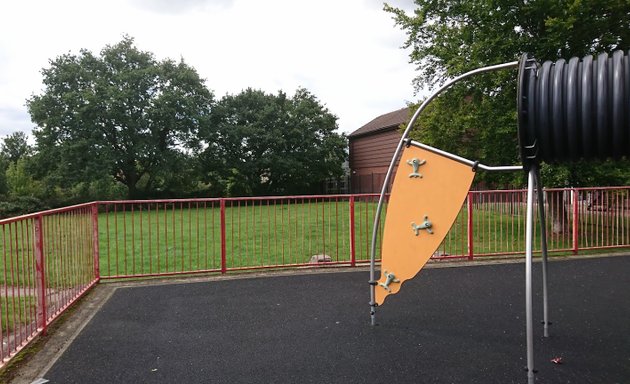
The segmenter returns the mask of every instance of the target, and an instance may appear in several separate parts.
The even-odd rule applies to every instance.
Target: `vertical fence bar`
[[[8,337],[9,333],[8,324],[9,324],[8,317],[8,309],[2,312],[4,313],[0,313],[0,335],[2,336],[0,339],[0,359],[9,354],[10,348],[7,343],[6,352],[4,347],[5,345],[5,337]],[[6,273],[7,257],[6,234],[6,225],[2,225],[2,253],[3,257],[1,265],[3,281],[7,282]],[[6,300],[8,296],[8,284],[4,283],[4,292],[0,296],[0,307],[1,309],[2,303],[6,304]],[[6,335],[3,331],[3,324],[7,328]],[[4,306],[8,308],[8,304]]]
[[[323,240],[322,238],[323,243],[322,248],[323,246],[323,254],[327,254],[326,251],[329,251],[331,257],[331,261],[334,261],[331,250],[330,245],[326,243],[331,241],[331,237],[329,233],[327,234],[326,224],[329,223],[330,217],[330,213],[329,211],[328,218],[326,216],[327,206],[331,201],[327,198],[323,196],[321,200],[322,208],[321,206],[322,222],[322,232]]]
[[[145,255],[144,251],[145,237],[143,225],[144,217],[143,206],[141,203],[138,207],[140,218],[139,218],[140,248],[140,267],[141,273],[148,273],[146,272],[145,263]],[[148,218],[148,214],[147,212],[147,216]]]
[[[157,268],[156,266],[157,271],[161,270],[160,261],[160,236],[159,207],[159,203],[155,203],[155,209],[156,239],[155,250],[156,248],[155,254]],[[152,266],[150,262],[150,268],[152,274],[153,272]],[[151,232],[149,232],[149,240],[151,240]],[[151,246],[150,247],[149,253],[152,255]],[[152,260],[152,256],[150,260]],[[149,222],[150,224],[150,217]]]
[[[92,222],[92,242],[94,262],[94,277],[98,280],[100,280],[100,264],[99,241],[98,214],[98,203],[94,203],[92,206],[91,218]]]
[[[579,230],[578,226],[579,220],[579,195],[578,190],[572,187],[571,191],[573,206],[572,212],[573,216],[572,231],[572,251],[574,255],[578,253],[579,247]]]
[[[221,237],[221,274],[225,274],[227,270],[226,255],[226,220],[225,213],[226,209],[225,204],[225,199],[220,199],[220,215]]]
[[[350,243],[350,249],[351,265],[352,267],[356,266],[356,244],[355,221],[355,196],[351,194],[349,201],[349,221]]]
[[[43,234],[43,222],[42,215],[38,215],[35,219],[35,249],[36,273],[37,307],[37,317],[38,324],[42,329],[42,334],[46,336],[47,328],[46,290],[45,279],[45,270],[43,246],[44,245]]]
[[[467,240],[468,256],[468,260],[474,260],[474,243],[473,239],[474,235],[473,216],[473,192],[468,191],[467,200]]]
[[[285,234],[288,231],[289,247],[287,248],[291,249],[291,236],[290,213],[290,201],[288,198],[286,201],[287,219],[286,232],[285,232],[285,228],[284,209],[281,209],[281,222],[282,234],[282,238],[285,238]],[[281,241],[282,263],[283,265],[285,262],[285,245],[286,241]]]
[[[242,259],[242,248],[244,247],[234,248],[236,247],[234,239],[235,238],[234,227],[234,223],[237,222],[237,240],[239,241],[239,245],[242,238],[241,233],[242,233],[241,229],[242,225],[241,216],[241,203],[238,199],[236,206],[232,200],[231,202],[231,239],[231,265],[235,266],[236,264],[234,260],[236,254],[235,249],[238,251],[238,260]],[[236,222],[234,218],[235,214],[234,213],[236,209]],[[221,224],[220,227],[224,227]]]
[[[338,228],[335,232],[336,249],[335,260],[339,262],[339,228],[341,228],[341,226],[339,222],[339,215],[338,206],[339,200],[337,196],[335,199],[335,228]],[[330,231],[330,224],[329,226],[329,233]]]
[[[239,267],[245,265],[249,265],[249,253],[250,233],[249,229],[250,215],[250,211],[254,214],[254,210],[249,208],[249,203],[246,199],[244,202],[244,216],[245,220],[244,225],[245,230],[244,239],[245,239],[244,243],[245,247],[244,248],[245,252],[244,257],[239,257]],[[240,211],[240,205],[239,209]],[[239,217],[240,220],[240,214]],[[240,200],[239,203],[240,204]]]
[[[203,229],[204,241],[204,268],[208,270],[208,237],[207,214],[207,202],[203,202],[203,225],[204,231]],[[214,219],[212,227],[211,225],[212,231],[213,249],[214,251]],[[214,216],[214,202],[212,205],[212,213]],[[214,255],[213,253],[213,268],[214,266]]]
[[[113,204],[114,208],[114,229],[115,231],[114,236],[115,258],[115,273],[117,276],[120,275],[119,262],[119,241],[118,218],[118,205],[115,203]]]
[[[131,258],[132,258],[131,262],[132,266],[131,270],[131,274],[134,275],[136,274],[136,255],[135,238],[136,240],[135,231],[135,211],[134,206],[135,205],[131,204],[129,216],[130,216],[131,226]],[[126,250],[127,248],[127,243],[126,238],[124,244]],[[127,220],[125,217],[125,223]],[[125,232],[126,234],[126,229]]]
[[[110,249],[110,234],[109,215],[110,217],[109,210],[109,204],[105,204],[105,216],[106,238],[106,245],[107,243],[106,249],[107,253],[106,272],[105,272],[108,277],[112,274],[111,270]]]
[[[26,237],[26,241],[23,243],[29,245],[27,249],[28,282],[27,283],[28,287],[34,287],[37,285],[32,272],[32,268],[34,265],[34,251],[33,240],[31,237],[32,233],[32,229],[34,229],[33,220],[29,221],[31,222],[27,222]],[[37,327],[37,306],[36,301],[32,306],[29,302],[30,312],[30,322],[29,320],[30,328],[30,334],[35,334]],[[2,352],[2,348],[0,346],[0,356],[5,356]],[[35,324],[33,329],[33,319]],[[37,294],[35,291],[35,297]],[[0,320],[1,322],[1,315]]]
[[[19,323],[16,319],[16,290],[15,292],[16,284],[16,276],[15,272],[14,263],[15,254],[17,251],[17,245],[14,250],[13,243],[14,231],[13,227],[15,226],[14,223],[8,225],[9,241],[8,240],[9,246],[9,273],[10,281],[9,285],[11,288],[10,301],[7,297],[7,311],[12,314],[11,318],[14,329],[17,328]],[[18,338],[15,334],[13,338],[13,343],[12,350],[17,350],[18,342]],[[10,348],[12,343],[9,343]],[[7,281],[5,278],[5,285]],[[19,287],[18,292],[19,294]]]

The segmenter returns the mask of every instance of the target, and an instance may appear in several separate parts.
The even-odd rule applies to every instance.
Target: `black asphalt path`
[[[461,383],[526,383],[524,295],[524,264],[518,263],[425,270],[377,310],[378,326],[369,326],[367,272],[328,273],[256,278],[170,285],[119,288],[46,374],[51,383]],[[540,264],[534,264],[535,359],[538,383],[630,383],[630,256],[550,262],[549,266],[550,288],[551,337],[545,340],[538,322],[542,317]],[[561,357],[564,364],[553,364],[551,359]]]

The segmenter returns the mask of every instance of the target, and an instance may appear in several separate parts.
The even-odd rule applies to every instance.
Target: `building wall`
[[[383,181],[395,150],[401,138],[401,134],[397,126],[394,128],[373,133],[368,135],[356,137],[350,137],[349,144],[349,158],[352,181],[352,193],[377,193],[381,191]]]

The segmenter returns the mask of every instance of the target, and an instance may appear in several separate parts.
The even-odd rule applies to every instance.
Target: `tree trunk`
[[[133,169],[124,173],[125,175],[125,183],[128,189],[128,193],[127,197],[129,200],[133,200],[138,199],[138,192],[137,186],[138,178],[136,173]]]
[[[547,191],[546,193],[548,208],[547,212],[549,217],[547,219],[551,224],[551,234],[564,234],[569,228],[569,217],[565,201],[565,196],[566,194],[564,190],[558,190],[556,191]]]

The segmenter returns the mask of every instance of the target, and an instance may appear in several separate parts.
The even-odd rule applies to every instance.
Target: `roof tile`
[[[360,136],[381,130],[391,128],[395,128],[409,121],[409,108],[407,107],[401,109],[381,115],[371,121],[348,135],[348,137],[353,137]]]

